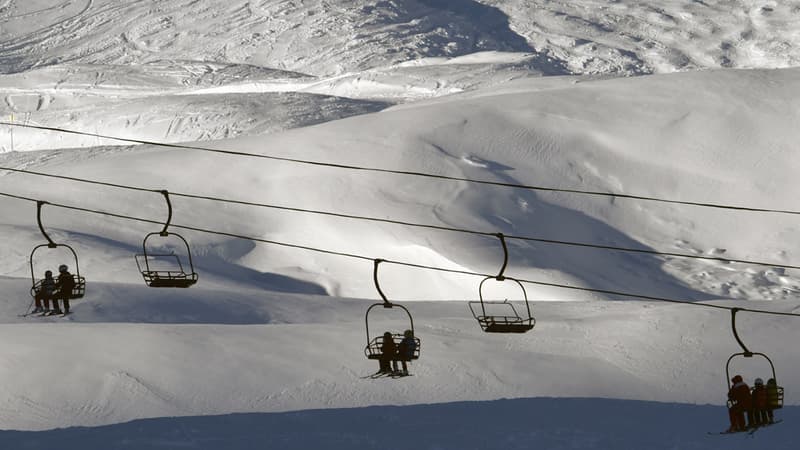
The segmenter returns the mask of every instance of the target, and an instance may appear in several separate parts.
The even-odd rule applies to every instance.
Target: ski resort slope
[[[677,200],[791,210],[799,161],[792,143],[797,142],[796,69],[740,71],[722,70],[621,79],[549,78],[518,80],[499,87],[392,107],[383,111],[269,135],[203,143],[202,147],[364,167],[385,168],[505,183],[650,196]],[[145,146],[2,154],[3,162],[11,166],[173,193],[173,223],[317,249],[488,274],[497,273],[504,259],[497,238],[309,213],[177,197],[183,193],[297,208],[544,239],[788,264],[797,261],[796,224],[791,216],[537,191],[272,160],[194,150]],[[794,298],[800,285],[794,272],[765,266],[730,265],[722,261],[673,258],[509,239],[509,276],[578,287],[690,299],[734,298],[772,300]],[[187,231],[204,284],[246,286],[359,298],[374,296],[370,269],[360,259]],[[135,283],[139,274],[127,268],[145,233],[161,230],[158,225],[46,207],[43,216],[58,240],[76,244],[84,271],[103,281]],[[159,194],[4,172],[0,178],[4,192],[162,222],[166,219],[166,204]],[[444,300],[476,297],[474,277],[386,264],[381,273],[389,296],[398,300]],[[5,251],[3,274],[20,278],[30,275],[26,255],[41,238],[34,220],[34,205],[3,197],[3,207],[15,212],[2,225],[16,236]],[[593,300],[608,296],[541,286],[528,286],[531,297],[546,300]],[[497,292],[496,296],[519,296],[518,292]]]
[[[616,1],[578,0],[566,2],[537,0],[462,0],[454,3],[438,0],[397,0],[385,3],[362,0],[305,0],[301,1],[269,0],[236,1],[218,0],[180,0],[157,3],[129,0],[17,1],[0,1],[0,71],[10,73],[69,63],[133,66],[156,61],[208,61],[252,65],[322,76],[341,75],[428,57],[456,57],[483,51],[529,52],[538,58],[534,68],[548,74],[619,74],[664,73],[702,68],[761,68],[792,67],[800,61],[798,17],[800,10],[795,2],[708,0],[696,3],[674,0]]]
[[[366,379],[378,366],[364,357],[364,313],[376,295],[371,257],[484,273],[497,273],[504,255],[496,238],[173,197],[173,229],[189,240],[200,282],[189,290],[167,291],[144,287],[133,260],[145,234],[162,226],[44,205],[43,225],[54,240],[75,246],[88,291],[66,318],[20,318],[29,302],[29,251],[41,242],[34,203],[0,196],[2,247],[0,289],[0,429],[3,446],[115,448],[250,448],[270,443],[279,448],[374,448],[529,448],[539,442],[549,448],[791,448],[791,422],[799,415],[791,388],[800,382],[795,318],[740,314],[739,334],[752,350],[768,353],[787,392],[784,423],[748,436],[710,436],[705,432],[726,429],[725,360],[737,350],[727,310],[618,299],[612,295],[527,284],[538,326],[526,335],[484,335],[471,317],[465,301],[477,299],[479,278],[382,263],[378,278],[386,295],[411,309],[423,356],[411,366],[414,376],[396,380]],[[620,79],[562,78],[527,79],[278,133],[202,143],[204,147],[514,183],[784,209],[796,198],[797,69],[721,70]],[[289,163],[187,150],[140,146],[3,153],[2,165],[141,187],[521,235],[791,264],[797,260],[793,217],[551,193]],[[799,311],[797,274],[787,269],[640,255],[509,240],[508,276],[569,285],[788,312]],[[167,218],[162,195],[5,172],[0,177],[0,192],[157,221]],[[367,257],[358,259],[185,230],[180,224]],[[401,331],[410,325],[398,311],[378,308],[369,329]],[[732,369],[751,379],[771,377],[764,360],[736,361]],[[494,283],[486,298],[519,300],[513,285]],[[52,253],[34,260],[37,273],[70,257]]]

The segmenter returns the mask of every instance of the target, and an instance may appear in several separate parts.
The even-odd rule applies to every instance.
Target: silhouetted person
[[[402,365],[402,375],[408,375],[407,362],[410,362],[414,355],[416,348],[416,341],[411,330],[405,330],[403,339],[398,346],[398,358]]]
[[[767,389],[764,385],[762,378],[756,378],[754,382],[754,386],[752,390],[752,399],[753,421],[750,426],[756,426],[756,427],[769,424],[769,420],[767,411],[768,405],[768,400]]]
[[[750,390],[747,384],[745,383],[740,375],[736,375],[731,380],[733,384],[728,393],[729,405],[730,428],[726,431],[731,432],[744,431],[748,428],[745,422],[745,413],[747,413],[752,424],[751,410],[752,404]]]
[[[72,294],[72,292],[75,286],[75,281],[73,275],[68,272],[68,267],[63,264],[59,266],[59,275],[56,284],[57,291],[53,300],[53,314],[60,314],[63,312],[59,309],[57,300],[61,298],[64,308],[63,313],[68,315],[70,307],[69,300]]]
[[[778,391],[778,386],[776,381],[774,378],[770,378],[767,382],[766,388],[767,396],[767,409],[768,423],[774,423],[774,409],[780,408],[780,401]]]
[[[53,296],[56,286],[56,281],[53,279],[51,270],[47,270],[44,274],[44,278],[42,279],[38,290],[36,290],[34,298],[35,300],[35,308],[31,314],[46,312],[50,311],[50,301]],[[44,302],[44,308],[42,305]]]
[[[396,366],[397,348],[396,344],[394,342],[392,334],[388,331],[384,333],[381,348],[381,355],[379,360],[380,368],[379,373],[391,373],[390,364],[394,366],[394,370],[397,370]]]

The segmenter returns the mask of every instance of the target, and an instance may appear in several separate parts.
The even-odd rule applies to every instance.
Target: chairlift
[[[736,327],[736,314],[742,308],[731,308],[732,320],[732,328],[734,336],[736,340],[744,351],[732,354],[728,359],[726,365],[726,377],[728,389],[732,388],[733,384],[731,378],[730,370],[731,362],[738,357],[749,358],[757,356],[766,360],[769,364],[772,375],[772,380],[775,380],[776,388],[770,391],[768,385],[768,397],[767,401],[771,409],[779,409],[783,407],[784,393],[784,388],[777,385],[777,380],[775,368],[773,362],[766,354],[758,352],[751,352],[743,343],[738,334]]]
[[[529,301],[524,287],[520,281],[503,275],[508,263],[508,251],[503,234],[499,232],[496,236],[500,239],[504,253],[504,261],[498,275],[484,278],[479,285],[479,301],[472,301],[468,302],[470,310],[484,332],[491,333],[524,333],[534,328],[536,322],[531,313]],[[511,281],[516,283],[520,288],[522,292],[527,314],[525,317],[521,316],[513,304],[507,300],[499,301],[490,301],[484,300],[484,283],[491,279],[499,281]],[[509,312],[505,314],[496,314],[492,312],[501,309]],[[479,304],[481,309],[476,310]],[[490,311],[487,313],[487,306]]]
[[[387,309],[398,308],[403,310],[408,317],[409,325],[407,329],[411,331],[416,345],[410,360],[418,360],[420,353],[420,339],[415,335],[414,328],[413,318],[407,308],[397,303],[390,302],[380,288],[377,274],[379,265],[383,260],[377,258],[374,262],[374,282],[377,290],[383,301],[371,305],[367,310],[365,317],[367,344],[364,351],[366,357],[371,360],[380,360],[382,356],[382,346],[384,342],[384,336],[381,334],[371,337],[369,329],[370,317],[370,313],[375,307],[380,306]],[[392,338],[395,344],[399,344],[403,340],[404,336],[402,332],[391,332]]]
[[[37,293],[41,290],[43,279],[37,280],[34,265],[35,256],[38,251],[46,247],[49,249],[55,249],[60,247],[65,248],[71,252],[74,260],[74,266],[75,273],[72,275],[75,281],[73,289],[69,296],[69,299],[81,299],[85,294],[86,281],[84,277],[80,275],[79,264],[77,255],[74,249],[70,246],[66,244],[57,244],[51,239],[44,229],[41,219],[41,214],[42,206],[48,203],[44,201],[37,201],[37,220],[39,228],[48,243],[35,246],[30,255],[30,264],[32,284],[30,295],[35,298]],[[62,262],[58,264],[52,267],[58,267]]]
[[[147,286],[159,288],[186,288],[198,282],[198,275],[194,269],[191,252],[187,241],[181,235],[167,231],[172,217],[172,208],[168,191],[162,189],[160,192],[166,200],[168,209],[168,217],[163,229],[159,232],[153,232],[146,235],[142,245],[143,253],[135,255],[137,266]],[[176,236],[182,242],[188,256],[188,271],[184,269],[181,258],[173,252],[156,254],[148,251],[148,240],[156,235],[162,237]],[[169,261],[167,270],[156,262],[164,260]]]

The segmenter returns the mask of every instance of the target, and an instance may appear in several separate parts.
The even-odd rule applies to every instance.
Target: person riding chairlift
[[[58,299],[61,299],[64,307],[63,314],[68,314],[70,309],[69,301],[75,286],[75,281],[73,275],[68,271],[68,267],[63,264],[59,266],[59,275],[56,284],[57,291],[53,300],[53,314],[61,314],[62,312],[59,308],[58,303]]]
[[[379,360],[379,373],[392,373],[392,371],[397,371],[397,347],[395,343],[391,332],[387,332],[384,333],[381,345],[381,354]]]
[[[47,313],[50,311],[50,302],[56,288],[56,282],[52,276],[52,271],[48,270],[44,272],[44,277],[41,281],[39,288],[35,293],[35,308],[30,314]],[[44,306],[41,304],[43,300]]]
[[[756,378],[754,381],[754,386],[752,390],[753,423],[751,424],[757,427],[769,424],[769,420],[767,411],[768,405],[768,401],[767,390],[761,378]]]
[[[398,358],[402,365],[402,375],[409,375],[407,364],[413,358],[416,348],[416,342],[414,338],[413,333],[409,328],[404,333],[404,337],[398,346]]]
[[[729,405],[729,411],[730,427],[727,432],[747,431],[747,425],[745,422],[745,412],[748,416],[748,422],[751,426],[753,422],[752,415],[752,401],[749,386],[745,383],[740,375],[736,375],[731,380],[733,384],[728,393]]]

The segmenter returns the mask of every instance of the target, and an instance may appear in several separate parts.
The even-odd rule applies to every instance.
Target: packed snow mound
[[[23,71],[45,65],[76,63],[133,65],[160,60],[186,60],[241,63],[319,75],[336,75],[428,57],[454,57],[481,51],[527,52],[538,56],[537,70],[550,74],[591,73],[641,74],[709,67],[786,67],[800,62],[798,7],[790,3],[713,0],[698,2],[650,0],[644,1],[623,0],[600,5],[592,0],[564,2],[517,0],[464,0],[460,1],[418,0],[329,2],[322,0],[291,1],[261,0],[235,2],[210,0],[151,3],[128,0],[31,1],[21,2],[4,0],[0,12],[0,64],[4,73]]]

